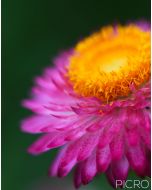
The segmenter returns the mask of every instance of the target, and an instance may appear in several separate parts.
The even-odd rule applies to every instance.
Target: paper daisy
[[[138,176],[144,177],[150,175],[150,78],[150,28],[148,24],[143,22],[124,25],[108,26],[79,42],[73,49],[63,53],[54,60],[54,66],[45,69],[43,75],[35,79],[35,85],[32,89],[31,98],[27,100],[23,101],[23,105],[34,113],[32,116],[22,121],[22,131],[35,134],[40,133],[44,134],[28,148],[28,152],[37,155],[50,150],[54,148],[61,147],[58,155],[55,159],[49,170],[49,175],[62,177],[67,175],[75,167],[74,181],[76,188],[83,184],[87,184],[97,175],[105,173],[110,183],[115,187],[117,180],[126,180],[129,170],[133,170]]]

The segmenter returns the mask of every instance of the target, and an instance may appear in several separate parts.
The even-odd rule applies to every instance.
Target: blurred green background
[[[150,20],[150,0],[76,0],[15,0],[2,0],[2,86],[2,166],[2,189],[5,190],[41,190],[39,189],[48,190],[60,190],[57,184],[59,184],[67,190],[72,190],[71,175],[64,180],[48,179],[47,174],[47,170],[56,151],[49,152],[37,157],[26,154],[26,148],[35,140],[37,136],[21,133],[19,126],[21,119],[30,114],[31,113],[23,109],[20,104],[21,100],[27,97],[32,84],[33,77],[37,75],[41,74],[43,68],[51,64],[51,59],[61,51],[69,48],[75,44],[80,39],[106,24],[117,23],[117,22],[124,23],[127,21],[142,19]],[[81,189],[94,190],[110,190],[111,188],[106,181],[104,176],[99,176],[90,185]]]

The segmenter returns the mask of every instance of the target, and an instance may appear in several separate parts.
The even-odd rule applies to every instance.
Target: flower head
[[[35,78],[36,85],[32,90],[32,95],[31,99],[23,101],[23,105],[32,111],[34,115],[22,121],[22,130],[31,133],[44,133],[36,142],[29,147],[28,151],[35,155],[39,154],[54,148],[62,146],[61,150],[51,166],[49,172],[50,176],[57,176],[62,177],[67,175],[75,165],[75,172],[74,181],[76,188],[83,184],[87,184],[98,174],[105,173],[111,183],[115,188],[116,180],[126,180],[129,170],[133,170],[137,175],[142,177],[150,175],[150,76],[150,30],[148,24],[142,22],[134,24],[129,24],[125,26],[110,26],[103,28],[98,32],[83,40],[73,49],[63,53],[54,60],[55,67],[45,69],[43,76]]]

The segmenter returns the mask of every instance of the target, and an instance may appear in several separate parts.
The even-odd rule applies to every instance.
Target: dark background
[[[43,68],[51,64],[51,59],[61,51],[74,45],[78,40],[105,25],[117,22],[124,23],[128,21],[143,19],[150,20],[150,0],[76,0],[78,1],[70,0],[2,0],[2,109],[2,189],[5,190],[58,190],[71,190],[71,175],[63,180],[56,180],[48,179],[47,174],[47,170],[56,151],[52,151],[37,157],[26,154],[26,148],[35,140],[37,136],[22,133],[19,128],[20,120],[31,113],[22,108],[20,104],[21,100],[27,97],[32,84],[33,77],[37,75],[41,74]],[[82,189],[93,190],[111,189],[107,183],[104,176],[100,176],[95,179],[93,183]]]

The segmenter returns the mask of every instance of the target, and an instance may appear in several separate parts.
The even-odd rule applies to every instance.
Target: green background
[[[28,93],[32,85],[32,81],[34,76],[41,74],[43,68],[51,64],[51,59],[61,51],[71,47],[80,39],[106,24],[116,23],[118,22],[123,23],[134,20],[143,19],[150,20],[150,0],[76,0],[78,1],[70,0],[2,0],[2,75],[2,159],[2,189],[5,190],[41,190],[39,189],[48,190],[72,190],[71,175],[64,180],[50,179],[47,176],[47,170],[56,151],[49,152],[37,157],[26,154],[26,148],[35,140],[37,136],[21,133],[19,127],[21,119],[30,114],[30,112],[22,108],[20,104],[21,100],[28,97]],[[90,185],[81,189],[94,190],[110,190],[111,188],[108,184],[103,175],[98,177]]]

